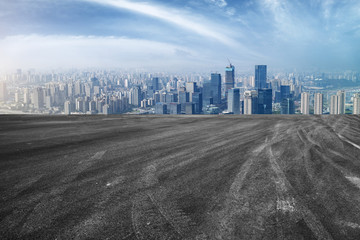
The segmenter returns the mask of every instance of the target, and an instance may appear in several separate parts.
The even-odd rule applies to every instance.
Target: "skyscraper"
[[[192,102],[192,94],[196,92],[197,92],[197,86],[195,82],[187,82],[186,85],[186,92],[190,93],[189,94],[189,101]]]
[[[44,106],[44,98],[43,89],[40,87],[36,88],[35,88],[33,92],[33,99],[32,101],[34,105],[34,108],[38,109],[42,109]]]
[[[235,68],[230,62],[230,65],[225,68],[225,92],[228,92],[228,90],[234,88],[235,78]]]
[[[213,104],[213,99],[212,95],[211,82],[210,80],[206,80],[205,82],[204,80],[203,87],[203,106],[205,107],[209,105]]]
[[[244,100],[243,113],[246,115],[258,114],[258,95],[257,91],[245,91],[244,94]]]
[[[181,105],[177,103],[173,102],[168,104],[169,108],[169,113],[172,115],[180,114],[181,112]]]
[[[185,108],[184,107],[185,111],[184,110],[185,114],[190,115],[195,114],[195,104],[191,103],[187,102],[189,103],[186,103],[184,104]]]
[[[167,105],[163,103],[159,102],[157,104],[156,102],[155,109],[155,114],[161,114],[159,115],[166,114],[167,114]]]
[[[240,114],[240,89],[236,88],[233,88],[228,90],[228,112],[230,112],[234,114]]]
[[[255,68],[255,88],[258,89],[263,88],[261,89],[267,88],[267,82],[266,84],[267,76],[267,66],[265,65],[256,65]]]
[[[211,90],[213,99],[213,103],[216,104],[220,104],[221,102],[221,74],[216,73],[212,73],[211,76]]]
[[[142,94],[140,86],[135,86],[132,90],[132,104],[138,107],[141,105],[142,98]]]
[[[159,78],[157,77],[153,77],[152,80],[152,86],[154,91],[160,90],[159,89]]]
[[[301,94],[301,113],[305,115],[306,115],[310,114],[309,107],[309,94],[308,92],[304,92],[302,93]]]
[[[284,99],[291,98],[290,86],[286,85],[281,85],[280,88],[280,102]]]
[[[319,93],[317,93],[315,94],[314,105],[314,114],[320,115],[323,114],[323,94]]]
[[[284,98],[281,103],[281,114],[295,114],[294,100],[291,98]]]
[[[108,115],[113,114],[112,109],[109,104],[105,104],[103,107],[103,109],[102,113],[106,115]]]
[[[24,91],[24,103],[26,104],[30,104],[31,100],[30,102],[30,92],[28,88],[25,88]]]
[[[78,80],[75,84],[74,88],[75,96],[80,96],[83,92],[83,84],[79,81]]]
[[[214,104],[220,104],[221,102],[221,75],[217,73],[212,73],[211,76],[210,80],[204,81],[203,86],[203,106],[206,107],[207,105]]]
[[[185,109],[186,103],[189,103],[189,93],[184,91],[179,91],[178,94],[178,103],[182,104],[181,105],[181,111],[184,112],[185,112]]]
[[[70,101],[66,101],[64,104],[64,114],[66,115],[70,115],[71,113],[71,105]]]
[[[245,91],[244,95],[244,99],[243,104],[244,104],[243,109],[243,114],[246,115],[251,115],[252,113],[252,104],[251,91]]]
[[[336,95],[331,96],[330,114],[345,114],[345,91],[338,91]]]
[[[272,114],[272,89],[259,89],[258,92],[258,114]]]
[[[202,93],[198,92],[194,92],[196,93],[192,93],[192,102],[194,105],[195,110],[195,114],[200,114],[202,112],[203,104],[203,97]]]
[[[197,86],[195,82],[187,82],[186,85],[186,91],[190,93],[190,95],[195,92],[197,91]]]
[[[355,95],[354,93],[353,102],[353,114],[360,114],[360,93],[356,93]]]
[[[345,91],[338,91],[337,93],[338,99],[339,97],[338,102],[338,114],[345,114]]]
[[[331,98],[330,110],[330,114],[339,114],[338,108],[339,104],[338,105],[339,99],[340,98],[336,95],[332,95]]]
[[[0,82],[0,101],[6,101],[7,99],[7,87],[5,82]]]

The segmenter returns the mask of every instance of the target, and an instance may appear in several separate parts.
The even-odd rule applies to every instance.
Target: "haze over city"
[[[29,1],[28,0],[0,1],[0,72],[22,68],[33,68],[37,69],[58,68],[109,67],[183,72],[192,71],[223,71],[224,63],[229,58],[233,64],[237,66],[237,71],[253,70],[255,64],[267,64],[273,69],[289,69],[308,70],[319,69],[323,71],[334,70],[359,70],[360,52],[360,2],[356,0],[341,1],[257,0],[241,1],[219,0],[169,0],[165,1],[93,0],[59,1],[41,0]]]

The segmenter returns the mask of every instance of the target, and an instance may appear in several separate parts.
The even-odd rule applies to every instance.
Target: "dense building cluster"
[[[153,74],[136,72],[131,74],[118,71],[72,72],[44,74],[38,74],[30,71],[24,74],[20,69],[15,74],[2,76],[0,84],[0,97],[1,107],[32,113],[65,114],[119,114],[123,113],[142,114],[243,114],[247,115],[256,114],[331,114],[360,113],[360,105],[358,84],[360,79],[358,73],[347,73],[342,75],[326,74],[309,75],[305,74],[277,74],[269,76],[267,65],[256,65],[253,74],[236,74],[234,66],[230,63],[225,69],[224,77],[219,73],[211,73],[209,77],[204,74],[189,74],[171,75],[164,73]],[[333,85],[340,83],[349,87],[346,92]]]

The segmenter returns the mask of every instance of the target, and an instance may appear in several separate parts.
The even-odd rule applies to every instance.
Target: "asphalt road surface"
[[[352,116],[170,116],[9,116],[0,116],[0,239],[360,239],[360,117]]]

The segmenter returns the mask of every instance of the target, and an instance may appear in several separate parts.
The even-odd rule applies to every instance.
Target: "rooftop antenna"
[[[227,58],[228,62],[229,62],[230,66],[232,65],[229,59],[230,58]]]

